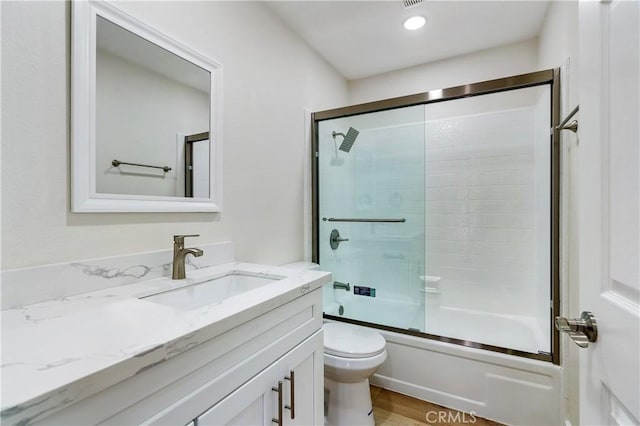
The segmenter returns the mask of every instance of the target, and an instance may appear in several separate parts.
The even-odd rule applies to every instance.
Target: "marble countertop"
[[[330,281],[330,273],[310,270],[297,270],[243,263],[230,263],[188,272],[186,280],[159,278],[2,311],[2,365],[2,422],[27,424],[70,405],[181,353],[261,314],[320,287]],[[182,310],[140,299],[149,295],[194,284],[231,271],[241,271],[259,275],[279,275],[285,278],[206,307],[188,311]]]

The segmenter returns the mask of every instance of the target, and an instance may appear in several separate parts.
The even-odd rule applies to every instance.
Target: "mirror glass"
[[[222,208],[222,65],[201,54],[125,12],[115,5],[101,0],[72,1],[71,160],[72,213],[112,212],[220,212]]]
[[[210,72],[98,15],[96,21],[95,132],[95,185],[97,194],[122,194],[152,196],[210,198],[210,143],[209,139],[210,117],[211,76]]]

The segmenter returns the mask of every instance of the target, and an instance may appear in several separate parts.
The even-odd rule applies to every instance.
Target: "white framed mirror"
[[[221,212],[222,192],[222,133],[221,112],[222,100],[222,66],[203,56],[106,2],[100,1],[73,1],[72,38],[72,212]]]

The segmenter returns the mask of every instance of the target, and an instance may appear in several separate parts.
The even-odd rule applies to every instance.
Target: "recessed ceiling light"
[[[404,22],[404,28],[408,30],[416,30],[424,26],[426,22],[426,18],[422,16],[414,16],[407,18]]]

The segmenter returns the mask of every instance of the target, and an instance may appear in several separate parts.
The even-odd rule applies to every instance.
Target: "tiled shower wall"
[[[353,248],[358,251],[352,272],[356,282],[376,288],[380,297],[403,300],[415,304],[421,304],[422,297],[420,276],[424,274],[425,167],[424,158],[424,125],[423,121],[371,129],[363,132],[363,142],[354,158],[355,162],[352,172],[355,214],[359,217],[370,217],[407,220],[403,223],[355,224],[351,226],[354,237]]]
[[[424,107],[420,106],[353,117],[319,123],[320,174],[320,217],[377,218],[406,219],[406,223],[338,223],[320,222],[320,249],[321,267],[332,271],[335,280],[376,288],[378,297],[398,299],[419,305],[422,297],[420,275],[424,274],[424,129]],[[330,131],[346,132],[350,125],[361,131],[350,153],[338,152],[338,162]],[[349,238],[349,242],[342,243],[336,251],[328,248],[328,236],[332,229],[338,229],[342,237]]]
[[[534,207],[536,198],[535,137],[535,108],[519,108],[426,121],[426,274],[441,278],[440,305],[495,313],[533,316],[539,312],[534,302],[539,295],[536,286],[536,220]],[[427,107],[426,118],[438,108],[436,104]]]

